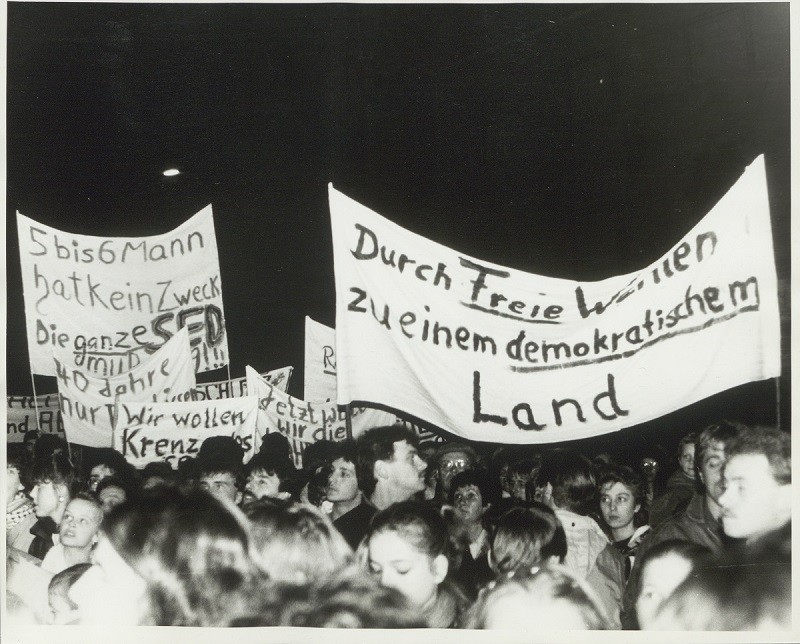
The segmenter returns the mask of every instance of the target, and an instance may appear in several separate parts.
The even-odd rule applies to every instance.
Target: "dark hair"
[[[77,492],[78,483],[74,467],[66,452],[56,448],[51,454],[40,457],[34,459],[30,474],[31,481],[35,484],[46,482],[51,482],[57,484],[66,486],[71,497]]]
[[[92,564],[88,563],[80,563],[69,567],[57,573],[51,578],[48,588],[48,592],[64,599],[70,606],[73,611],[79,608],[70,598],[68,594],[71,587],[87,570],[91,568]]]
[[[283,482],[289,480],[294,476],[296,469],[291,459],[287,459],[284,455],[270,452],[261,451],[251,458],[245,467],[246,474],[249,475],[257,471],[263,471],[270,475],[275,475]]]
[[[222,473],[230,474],[234,479],[235,484],[237,488],[241,488],[243,475],[243,467],[240,461],[225,453],[217,455],[209,455],[202,459],[197,459],[197,479]]]
[[[609,464],[602,472],[599,477],[597,486],[598,494],[602,495],[603,487],[608,484],[620,483],[630,490],[636,504],[640,505],[639,511],[635,513],[634,522],[636,527],[646,524],[648,512],[645,506],[647,502],[645,486],[639,474],[631,468],[627,466],[615,464]]]
[[[31,488],[31,476],[30,458],[26,452],[8,449],[7,452],[7,468],[15,469],[19,473],[20,482],[27,491]]]
[[[456,491],[460,488],[471,485],[475,485],[480,491],[483,505],[496,504],[501,497],[502,493],[498,480],[490,476],[486,470],[480,469],[471,469],[457,473],[451,481],[448,502],[453,505]]]
[[[771,472],[774,479],[778,484],[783,485],[791,484],[791,438],[790,434],[774,427],[756,426],[743,428],[739,434],[726,446],[726,460],[735,455],[745,455],[749,454],[765,456],[769,463]]]
[[[542,464],[542,459],[540,455],[536,455],[515,460],[510,463],[508,473],[509,477],[515,474],[535,478]]]
[[[111,476],[103,479],[99,482],[93,495],[98,499],[100,498],[100,494],[105,488],[116,487],[124,491],[126,496],[126,500],[131,499],[137,492],[137,488],[126,481],[115,476]]]
[[[683,451],[684,446],[690,444],[695,446],[697,442],[698,436],[696,433],[692,432],[683,436],[680,440],[678,444],[677,451],[677,458],[680,459]]]
[[[355,441],[351,439],[345,439],[345,440],[333,443],[329,454],[329,458],[331,465],[335,460],[342,459],[355,465],[356,465],[358,460],[358,449]]]
[[[374,467],[377,461],[391,461],[394,455],[394,443],[404,441],[415,447],[418,443],[416,436],[412,431],[401,425],[392,425],[373,428],[368,430],[357,439],[357,456],[356,471],[359,487],[367,497],[371,496],[376,486]]]
[[[251,584],[257,572],[250,557],[250,542],[246,519],[236,507],[200,490],[195,490],[185,494],[174,487],[162,486],[143,492],[138,498],[114,508],[105,518],[103,530],[113,548],[147,584],[147,623],[154,625],[222,626],[241,612],[252,589]]]
[[[560,508],[583,515],[588,515],[594,508],[597,495],[597,490],[591,462],[586,456],[568,450],[559,450],[546,455],[536,477],[536,488],[544,488],[549,482],[553,489],[552,495],[555,503]]]
[[[393,504],[376,514],[372,520],[367,535],[367,542],[376,534],[382,532],[395,532],[417,550],[433,559],[439,555],[444,555],[450,559],[450,543],[448,530],[445,520],[433,506],[423,501],[409,500]]]
[[[728,444],[746,427],[740,423],[724,420],[719,422],[709,425],[698,434],[695,444],[695,457],[694,461],[695,471],[695,484],[698,491],[704,494],[704,483],[701,476],[703,460],[708,449],[716,443],[722,442],[727,456]]]
[[[113,476],[118,479],[124,481],[127,486],[132,487],[137,479],[136,469],[128,462],[120,452],[112,448],[102,448],[95,451],[94,456],[88,462],[85,470],[89,472],[95,467],[102,465],[111,470]]]
[[[141,472],[140,479],[143,485],[149,477],[154,477],[163,479],[165,483],[170,484],[175,480],[175,472],[169,464],[163,461],[154,461],[147,463]]]
[[[48,458],[57,452],[61,452],[69,454],[69,447],[67,441],[63,438],[55,434],[43,433],[36,438],[33,450],[33,456],[34,460],[42,460]]]
[[[552,509],[541,503],[531,502],[525,506],[514,507],[503,514],[498,521],[491,543],[491,563],[496,574],[507,574],[522,570],[530,571],[533,566],[537,566],[551,557],[556,556],[562,563],[567,553],[567,543],[565,531]]]

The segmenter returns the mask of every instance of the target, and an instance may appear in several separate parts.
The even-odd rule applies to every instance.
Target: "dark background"
[[[232,376],[243,376],[246,363],[261,371],[293,364],[292,395],[302,397],[304,315],[333,327],[335,310],[327,183],[410,230],[470,255],[537,274],[592,281],[642,268],[661,256],[712,207],[757,155],[765,153],[781,299],[784,354],[782,379],[739,386],[655,421],[583,443],[602,449],[670,449],[680,435],[722,417],[789,426],[789,265],[790,259],[789,6],[784,4],[598,5],[491,5],[63,4],[9,2],[7,89],[7,365],[9,394],[31,394],[15,212],[69,232],[109,236],[155,235],[170,230],[209,203],[213,205],[219,250]],[[36,376],[36,392],[56,391],[55,378]],[[224,370],[201,375],[201,381],[224,379]],[[175,165],[183,174],[167,179],[160,173]]]

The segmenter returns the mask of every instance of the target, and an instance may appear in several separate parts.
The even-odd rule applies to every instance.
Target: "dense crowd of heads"
[[[789,435],[776,429],[720,422],[682,439],[673,460],[628,462],[608,454],[585,454],[565,449],[475,445],[455,441],[419,443],[415,434],[403,426],[375,427],[354,440],[317,442],[304,453],[303,468],[295,467],[287,439],[279,434],[267,434],[259,451],[246,462],[243,448],[226,436],[206,440],[196,457],[172,466],[156,461],[137,472],[116,450],[83,451],[81,468],[75,468],[69,445],[49,434],[9,451],[7,466],[7,557],[9,618],[15,623],[220,626],[275,626],[585,630],[625,629],[746,630],[790,628],[791,608],[791,464]],[[657,467],[675,471],[659,481]]]

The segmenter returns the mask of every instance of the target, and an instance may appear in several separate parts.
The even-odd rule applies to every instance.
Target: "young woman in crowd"
[[[162,486],[143,492],[141,496],[113,509],[104,520],[103,533],[94,553],[93,565],[71,588],[70,597],[79,607],[82,623],[115,626],[138,625],[224,626],[247,612],[249,596],[257,592],[263,577],[253,563],[246,519],[234,505],[201,491],[184,494],[174,487]]]
[[[30,530],[34,537],[29,548],[28,553],[42,560],[57,541],[58,528],[67,506],[77,488],[77,482],[73,466],[66,452],[58,448],[48,455],[42,455],[34,461],[31,476],[34,485],[31,492],[36,515],[38,519]]]
[[[650,529],[648,525],[643,525],[647,513],[645,509],[645,491],[641,479],[631,468],[617,465],[609,465],[603,469],[598,482],[600,513],[606,529],[610,535],[614,546],[626,557],[625,580],[629,576],[638,546],[643,538]]]
[[[92,550],[98,539],[98,533],[103,516],[103,509],[99,502],[92,496],[85,493],[80,493],[71,499],[65,510],[59,525],[59,542],[52,547],[44,557],[41,568],[55,574],[77,564],[90,562]]]
[[[638,625],[643,631],[650,628],[662,603],[667,600],[679,585],[706,559],[711,555],[710,549],[688,542],[669,539],[654,546],[642,555],[641,564],[641,578],[640,591],[635,603]]]
[[[607,630],[611,627],[599,600],[586,582],[562,566],[549,565],[531,572],[519,571],[512,576],[504,577],[485,590],[471,609],[465,621],[465,627],[473,629],[511,629],[528,633],[530,637],[543,631]]]
[[[381,585],[398,590],[416,607],[432,628],[448,628],[457,626],[468,601],[463,592],[454,584],[446,580],[449,568],[449,537],[445,521],[434,507],[426,502],[414,501],[404,501],[392,505],[375,515],[366,538],[366,546],[369,570],[380,580]]]
[[[353,553],[348,544],[326,516],[317,509],[304,504],[288,502],[277,502],[264,499],[250,504],[245,508],[245,513],[251,524],[254,556],[257,563],[272,580],[300,584],[323,579],[352,563]]]

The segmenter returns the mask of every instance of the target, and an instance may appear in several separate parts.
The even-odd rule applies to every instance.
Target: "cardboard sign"
[[[235,397],[247,396],[246,376],[234,379],[207,383],[199,383],[194,386],[194,400],[212,400]],[[287,391],[290,380],[294,367],[288,366],[259,374],[265,380],[281,391]]]
[[[272,432],[281,432],[289,439],[296,467],[302,467],[302,455],[306,446],[323,439],[338,441],[348,437],[347,412],[345,408],[341,408],[335,403],[320,403],[298,400],[279,390],[262,378],[255,370],[248,366],[246,372],[248,390],[259,399],[258,409],[257,430],[260,437],[258,441],[259,447],[264,434]],[[372,427],[394,423],[395,417],[391,414],[375,409],[353,408],[351,418],[352,432],[354,437]]]
[[[70,352],[86,372],[99,376],[112,376],[132,370],[182,328],[188,328],[195,372],[213,370],[229,364],[216,240],[211,206],[207,206],[176,229],[161,235],[140,238],[102,237],[72,234],[46,226],[17,213],[28,342],[32,373],[56,376],[51,354],[53,348]]]
[[[255,395],[221,400],[168,403],[119,403],[116,412],[118,421],[113,436],[113,446],[133,465],[140,468],[150,462],[165,461],[175,469],[184,457],[195,457],[205,439],[214,436],[231,436],[242,446],[245,452],[244,463],[253,456],[256,437],[256,417],[259,401]]]
[[[7,443],[23,443],[25,432],[36,430],[46,433],[53,433],[65,438],[63,421],[59,405],[58,394],[44,394],[37,397],[13,395],[7,397]]]
[[[780,335],[776,278],[763,157],[757,159],[717,205],[661,258],[638,272],[589,283],[533,275],[467,256],[405,230],[329,187],[337,300],[336,339],[338,403],[375,402],[405,412],[468,439],[509,443],[546,443],[598,435],[648,421],[739,384],[780,375]]]
[[[308,400],[329,402],[336,400],[336,369],[335,346],[335,330],[317,322],[306,316],[305,323],[304,398]]]

